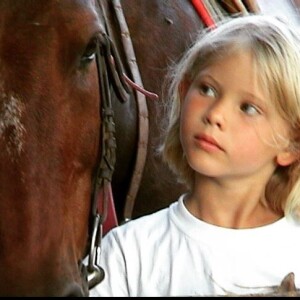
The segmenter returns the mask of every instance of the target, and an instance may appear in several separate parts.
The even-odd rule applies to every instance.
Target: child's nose
[[[223,130],[225,129],[226,120],[226,116],[228,111],[228,107],[224,101],[219,100],[214,103],[208,108],[206,113],[203,118],[204,123],[209,124],[213,126],[217,126],[219,128]]]

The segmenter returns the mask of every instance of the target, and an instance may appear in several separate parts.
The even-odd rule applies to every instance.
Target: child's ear
[[[290,165],[298,159],[299,159],[299,153],[297,152],[291,151],[287,151],[287,150],[279,153],[276,158],[277,164],[281,166],[288,166]]]

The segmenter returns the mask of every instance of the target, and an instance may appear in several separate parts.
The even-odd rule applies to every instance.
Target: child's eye
[[[217,94],[216,90],[212,87],[206,84],[200,84],[200,85],[199,89],[201,94],[205,96],[212,97],[216,97],[217,95]]]
[[[251,116],[255,115],[260,114],[260,112],[258,108],[252,104],[247,103],[243,103],[241,106],[241,110],[247,114],[247,115]]]

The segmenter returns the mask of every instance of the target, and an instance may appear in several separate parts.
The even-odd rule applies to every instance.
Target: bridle
[[[120,60],[113,43],[106,33],[102,32],[99,36],[96,47],[96,58],[99,86],[101,98],[100,114],[101,116],[101,134],[100,138],[101,148],[101,153],[100,160],[93,183],[92,202],[91,214],[92,220],[92,230],[87,268],[88,274],[88,285],[90,289],[100,282],[104,279],[104,271],[97,263],[100,255],[102,234],[102,225],[106,218],[108,198],[112,197],[111,188],[111,182],[116,160],[116,148],[115,131],[114,112],[112,107],[111,94],[111,89],[114,90],[118,98],[123,102],[127,100],[130,91],[128,86],[124,79],[122,67]]]
[[[112,105],[112,91],[114,91],[117,97],[121,102],[125,102],[130,97],[130,90],[129,85],[135,89],[151,96],[151,93],[144,90],[129,79],[125,74],[117,51],[112,41],[106,32],[101,32],[97,40],[96,51],[96,58],[98,79],[101,99],[100,113],[101,117],[101,133],[100,137],[101,149],[100,161],[97,168],[93,184],[92,201],[91,215],[92,221],[91,236],[87,268],[88,274],[88,288],[92,288],[104,279],[104,270],[98,264],[101,252],[102,228],[107,215],[108,203],[112,197],[111,183],[116,161],[116,147],[115,130],[114,113]]]

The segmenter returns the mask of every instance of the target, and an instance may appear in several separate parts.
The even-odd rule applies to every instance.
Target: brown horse
[[[0,179],[0,296],[78,296],[87,295],[88,287],[85,274],[82,274],[81,259],[85,256],[87,247],[92,184],[92,179],[99,153],[98,149],[100,124],[99,109],[100,104],[96,63],[94,57],[96,47],[95,39],[101,29],[94,1],[78,0],[29,0],[0,0]]]

